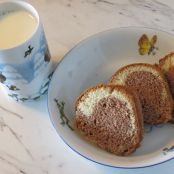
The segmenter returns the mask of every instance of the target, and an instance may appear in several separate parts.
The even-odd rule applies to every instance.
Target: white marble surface
[[[82,174],[103,174],[142,174],[149,173],[147,174],[159,173],[172,174],[174,169],[174,160],[161,165],[144,169],[133,170],[113,169],[95,164],[84,159],[70,150],[61,140],[55,131],[50,122],[47,110],[46,95],[41,100],[34,102],[22,104],[9,99],[0,91],[1,100],[0,101],[0,174],[67,174],[71,173]],[[168,0],[165,1],[159,0],[88,0],[28,0],[39,12],[43,22],[50,49],[55,62],[57,62],[74,46],[80,41],[88,36],[104,30],[116,27],[131,26],[145,26],[162,29],[171,33],[174,33],[174,0]]]

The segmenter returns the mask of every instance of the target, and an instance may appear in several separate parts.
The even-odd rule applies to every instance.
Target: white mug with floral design
[[[29,4],[25,2],[21,1],[4,1],[0,3],[0,23],[4,16],[4,15],[11,14],[17,11],[24,11],[28,13],[34,17],[36,21],[36,25],[34,30],[31,36],[21,43],[12,47],[2,48],[0,47],[0,85],[3,90],[10,96],[18,101],[23,101],[32,99],[36,99],[38,98],[47,91],[48,85],[53,69],[53,64],[50,58],[50,54],[48,48],[47,43],[44,32],[43,27],[38,14],[36,10]],[[23,29],[21,32],[21,37],[23,32],[25,32]],[[17,22],[16,20],[16,25],[18,25]],[[13,31],[13,28],[10,29]]]

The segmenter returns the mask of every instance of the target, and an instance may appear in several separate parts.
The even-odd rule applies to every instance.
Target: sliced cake
[[[167,55],[163,58],[159,60],[159,65],[161,68],[166,77],[171,91],[173,98],[174,100],[174,53],[171,53]],[[172,121],[174,124],[174,114],[173,112],[173,117]]]
[[[135,91],[137,94],[140,100],[142,106],[142,110],[144,119],[145,122],[151,124],[158,124],[167,122],[172,119],[173,102],[171,94],[166,80],[161,70],[158,66],[149,64],[140,63],[138,64],[134,64],[128,65],[120,69],[113,75],[111,80],[110,83],[111,84],[123,85]]]
[[[97,145],[101,148],[117,155],[128,155],[134,151],[139,146],[143,136],[143,121],[142,117],[141,106],[139,100],[133,92],[126,88],[121,86],[111,85],[100,85],[89,89],[82,94],[78,99],[76,103],[76,110],[75,123],[78,130],[90,141]]]

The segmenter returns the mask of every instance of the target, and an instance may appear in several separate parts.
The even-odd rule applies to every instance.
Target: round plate
[[[58,133],[69,147],[82,156],[88,159],[101,164],[114,167],[133,168],[137,168],[155,165],[174,158],[174,125],[170,124],[166,124],[157,126],[145,126],[145,132],[144,139],[141,144],[141,147],[137,149],[137,151],[130,156],[126,157],[120,157],[105,151],[93,145],[85,140],[73,127],[73,121],[75,114],[75,102],[78,96],[86,89],[91,86],[101,83],[107,83],[114,72],[123,66],[132,63],[138,63],[142,62],[149,63],[158,63],[159,59],[174,50],[174,36],[165,32],[157,30],[146,28],[128,27],[130,28],[122,28],[106,31],[95,35],[83,41],[70,51],[63,59],[58,66],[52,78],[48,92],[48,107],[51,120],[55,128]]]

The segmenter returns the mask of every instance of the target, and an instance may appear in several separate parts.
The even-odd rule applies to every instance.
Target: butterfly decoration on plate
[[[158,46],[157,48],[155,45],[157,41],[157,36],[155,35],[154,34],[150,40],[146,34],[143,34],[140,38],[138,42],[139,48],[139,54],[142,55],[147,55],[145,54],[150,55],[150,54],[154,55],[156,54],[156,50],[158,50]]]

